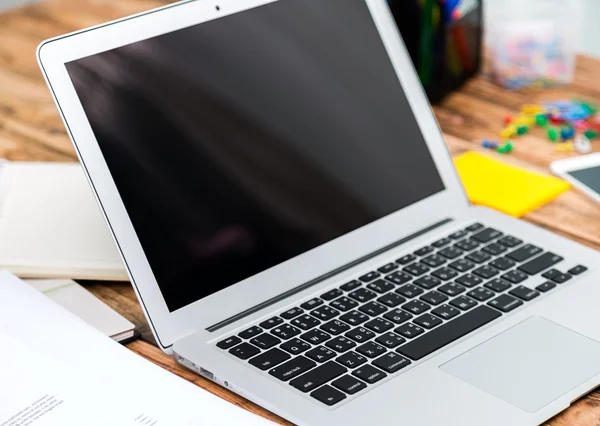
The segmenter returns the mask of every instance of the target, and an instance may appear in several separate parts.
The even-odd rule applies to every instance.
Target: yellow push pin
[[[558,152],[572,152],[574,151],[574,147],[573,142],[566,142],[564,143],[560,143],[555,145],[555,150]]]

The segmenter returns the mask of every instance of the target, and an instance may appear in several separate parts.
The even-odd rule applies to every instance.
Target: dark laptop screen
[[[67,68],[125,206],[169,309],[173,311],[440,191],[445,189],[364,0],[280,0],[280,1],[68,63]]]

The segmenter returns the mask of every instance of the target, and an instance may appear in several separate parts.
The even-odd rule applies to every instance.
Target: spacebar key
[[[441,326],[397,349],[397,352],[414,360],[418,360],[456,340],[477,329],[501,316],[500,312],[486,306],[480,306],[475,309]]]

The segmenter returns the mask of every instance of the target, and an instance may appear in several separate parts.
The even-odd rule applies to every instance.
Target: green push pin
[[[559,134],[557,129],[553,127],[552,127],[548,129],[548,137],[552,142],[556,142],[558,139]]]
[[[547,117],[543,114],[539,114],[535,116],[536,124],[541,127],[546,127],[548,123],[548,121]]]
[[[597,137],[598,137],[598,133],[596,130],[590,129],[583,134],[590,140],[591,140]]]
[[[508,141],[506,141],[506,143],[502,145],[497,148],[497,152],[501,154],[505,154],[509,153],[514,150],[512,149],[514,148],[512,142]]]
[[[527,133],[528,131],[528,127],[524,125],[517,127],[517,134],[519,135],[523,135]]]

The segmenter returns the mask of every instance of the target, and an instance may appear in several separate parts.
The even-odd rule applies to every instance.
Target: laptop
[[[44,42],[38,51],[40,65],[122,257],[158,345],[183,365],[298,425],[533,425],[542,423],[600,384],[599,253],[530,224],[468,202],[431,109],[384,0],[200,0],[181,3]]]

